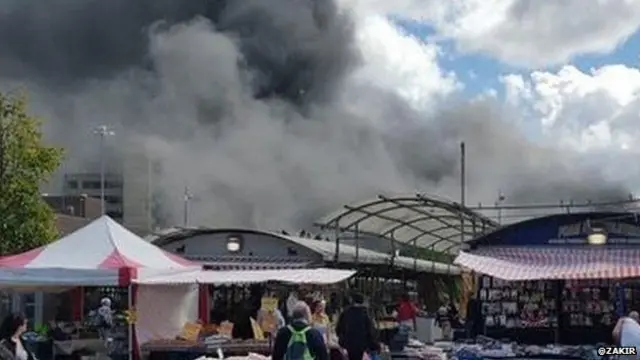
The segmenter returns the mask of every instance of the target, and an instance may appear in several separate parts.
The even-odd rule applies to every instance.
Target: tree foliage
[[[0,93],[0,254],[5,255],[19,253],[48,243],[58,237],[54,213],[41,196],[39,186],[49,180],[52,174],[58,167],[62,159],[62,149],[46,146],[42,141],[41,120],[28,114],[26,98],[22,95],[6,94]]]

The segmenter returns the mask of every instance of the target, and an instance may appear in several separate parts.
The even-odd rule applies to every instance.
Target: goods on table
[[[250,353],[246,356],[239,356],[225,357],[224,360],[271,360],[271,356],[265,356],[258,354],[254,353]],[[213,357],[202,356],[194,360],[220,360],[220,359]]]
[[[594,346],[589,345],[577,346],[553,345],[542,346],[532,345],[522,345],[515,343],[503,343],[496,341],[479,344],[464,344],[454,343],[453,346],[451,360],[477,360],[497,358],[512,358],[516,359],[539,358],[583,359],[588,360],[603,359],[602,355],[598,357]]]

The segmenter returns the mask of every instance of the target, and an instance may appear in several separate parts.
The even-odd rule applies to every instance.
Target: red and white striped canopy
[[[640,248],[610,248],[594,246],[595,247],[531,247],[527,248],[503,247],[487,248],[475,251],[473,253],[461,252],[455,260],[455,264],[468,268],[483,274],[506,280],[574,279],[616,279],[640,277]]]
[[[198,266],[187,260],[163,250],[137,236],[107,216],[102,216],[84,227],[48,245],[19,254],[0,258],[0,283],[20,285],[48,284],[83,285],[109,285],[126,283],[141,270],[149,270],[149,274],[165,271],[191,269]],[[17,284],[21,280],[25,284]]]

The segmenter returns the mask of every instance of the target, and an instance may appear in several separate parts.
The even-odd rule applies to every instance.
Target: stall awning
[[[316,284],[321,285],[339,283],[353,276],[357,272],[350,270],[344,270],[321,268],[315,269],[298,269],[264,270],[224,271],[214,271],[202,270],[158,276],[152,276],[138,279],[134,281],[139,284],[196,284],[230,285],[235,284],[246,284],[270,282],[292,283],[303,284]]]
[[[295,260],[290,257],[280,257],[234,256],[184,256],[189,260],[200,263],[206,267],[213,270],[227,271],[234,270],[265,270],[288,269],[295,269],[310,268],[314,267],[312,262],[304,260]]]
[[[615,279],[640,277],[640,249],[634,248],[616,248],[594,247],[585,248],[567,247],[559,248],[541,247],[518,248],[514,247],[497,247],[478,250],[471,253],[461,251],[454,263],[477,272],[506,280],[574,279]]]

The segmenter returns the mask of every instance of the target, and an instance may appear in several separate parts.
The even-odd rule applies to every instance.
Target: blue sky
[[[470,95],[477,94],[492,88],[499,91],[501,87],[498,82],[500,75],[526,72],[524,70],[511,67],[482,54],[462,54],[456,51],[454,44],[450,41],[438,42],[443,51],[440,61],[441,68],[454,72],[465,87],[465,92]],[[640,33],[637,33],[610,54],[600,55],[585,55],[575,58],[572,64],[586,73],[592,68],[597,68],[609,64],[622,64],[632,66],[637,66],[640,59]],[[416,21],[394,17],[392,19],[398,26],[409,34],[425,41],[429,41],[430,37],[434,34],[434,30],[427,24]],[[553,67],[546,70],[553,70]]]

